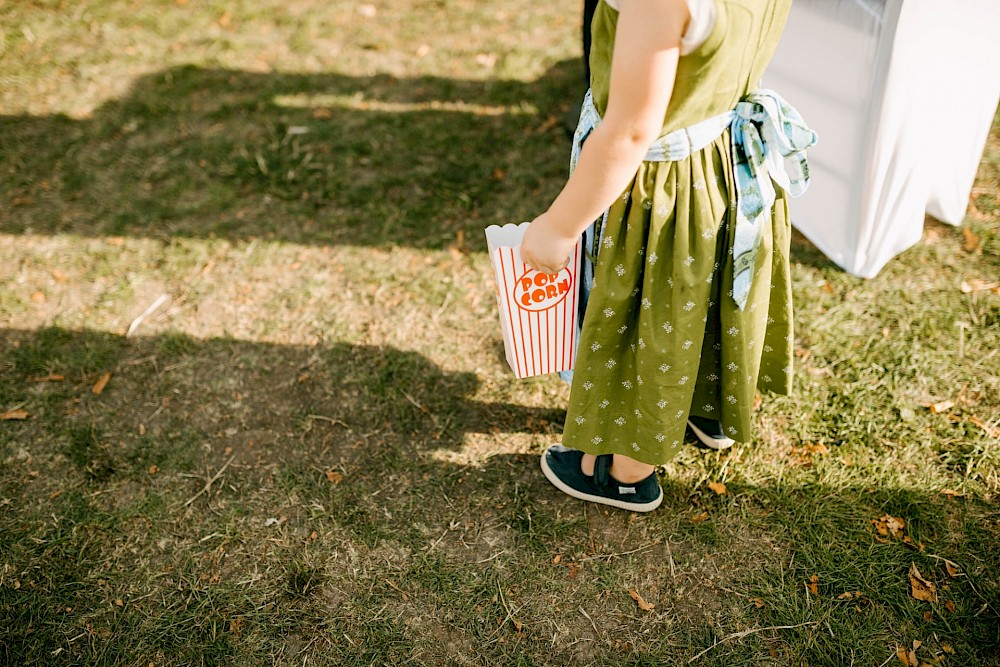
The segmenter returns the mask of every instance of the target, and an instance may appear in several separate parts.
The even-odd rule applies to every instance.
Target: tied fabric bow
[[[750,93],[731,110],[688,127],[660,136],[649,149],[644,159],[653,162],[668,162],[684,159],[713,142],[726,128],[730,128],[735,186],[736,219],[733,244],[734,274],[732,296],[740,309],[744,309],[748,300],[756,257],[767,219],[776,197],[773,181],[795,198],[807,191],[809,172],[805,150],[816,143],[817,135],[807,126],[798,112],[773,90],[764,89]],[[587,90],[574,138],[570,169],[574,172],[584,141],[602,121],[593,102],[592,92]],[[590,260],[594,261],[603,226],[608,214],[607,210],[597,224],[594,239],[595,250]]]
[[[815,144],[818,137],[805,123],[798,112],[773,90],[760,90],[750,94],[732,110],[731,130],[734,178],[737,191],[736,216],[733,251],[734,275],[732,297],[742,311],[748,300],[756,257],[768,215],[776,197],[773,180],[792,197],[798,197],[806,191],[809,181],[809,171],[805,150]]]

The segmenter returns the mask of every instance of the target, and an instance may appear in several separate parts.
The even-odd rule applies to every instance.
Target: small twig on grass
[[[737,639],[761,632],[772,630],[792,629],[806,626],[819,624],[819,620],[814,622],[808,622],[790,626],[773,626],[762,628],[758,628],[734,633],[723,638],[711,646],[697,654],[688,661],[688,664],[691,664],[702,656],[718,646],[733,639]]]
[[[324,421],[341,426],[349,431],[353,430],[343,421],[339,419],[329,417],[322,415],[318,415],[314,414],[312,415],[308,415],[306,419],[315,420],[319,420]]]
[[[588,613],[584,610],[582,606],[579,606],[578,609],[581,613],[583,615],[590,621],[595,631],[595,639],[600,637],[600,632],[597,627],[595,623]]]
[[[131,338],[132,336],[145,319],[153,313],[169,299],[169,295],[164,293],[159,296],[146,310],[132,321],[125,335],[126,339]]]
[[[188,506],[204,493],[210,490],[211,487],[214,482],[219,479],[236,457],[234,454],[215,474],[214,476],[207,481],[205,485],[200,491],[190,498],[184,503],[184,507]]]
[[[577,562],[585,562],[590,560],[619,557],[632,554],[649,549],[657,545],[659,543],[654,542],[636,549],[619,553],[599,554],[592,555],[578,560]]]

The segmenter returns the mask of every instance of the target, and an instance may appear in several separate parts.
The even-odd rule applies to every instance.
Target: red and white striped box
[[[575,361],[579,294],[577,281],[582,247],[579,240],[571,253],[569,265],[557,274],[542,273],[529,268],[520,258],[520,242],[530,222],[491,226],[485,230],[495,280],[500,319],[507,361],[518,379],[572,369]]]

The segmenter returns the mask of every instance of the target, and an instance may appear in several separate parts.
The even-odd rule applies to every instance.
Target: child
[[[582,233],[591,259],[583,267],[582,302],[586,306],[562,444],[550,447],[542,456],[542,469],[552,483],[570,496],[636,511],[652,511],[663,499],[653,466],[665,463],[680,449],[688,423],[702,442],[717,449],[750,439],[751,414],[756,388],[787,394],[791,381],[791,296],[788,258],[790,229],[785,196],[801,194],[809,178],[803,151],[816,140],[796,112],[773,92],[755,88],[776,46],[792,0],[600,0],[592,24],[591,85],[575,136],[571,176],[548,210],[531,222],[520,249],[526,264],[550,273],[565,267],[572,246]],[[784,157],[795,157],[786,174]]]

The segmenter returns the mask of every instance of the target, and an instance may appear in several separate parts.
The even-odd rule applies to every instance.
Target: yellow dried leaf
[[[894,517],[890,515],[885,515],[880,519],[883,521],[888,532],[891,536],[898,539],[902,536],[905,526],[905,520],[899,517]]]
[[[103,374],[93,386],[91,390],[93,394],[98,395],[102,394],[106,387],[111,377],[112,373],[109,371]]]
[[[704,511],[700,513],[691,517],[691,522],[697,524],[708,520],[709,516],[708,511]]]
[[[949,400],[945,400],[937,403],[931,404],[928,407],[932,413],[939,414],[944,412],[950,409],[955,405],[954,401]]]
[[[325,475],[329,482],[335,484],[339,484],[343,478],[343,474],[333,469],[325,471]]]
[[[727,488],[725,484],[721,482],[709,482],[707,485],[712,491],[719,495],[725,495],[727,492]]]
[[[947,642],[943,641],[939,643],[943,652],[950,654],[955,654],[954,648]]]
[[[65,375],[51,373],[45,376],[34,378],[31,380],[34,382],[60,382],[65,380]]]
[[[159,470],[158,466],[154,464],[149,467],[148,472],[151,475],[155,475]]]
[[[911,563],[908,578],[911,589],[911,596],[918,600],[936,603],[938,600],[936,585],[923,577],[917,568],[915,564]]]
[[[637,604],[639,609],[647,612],[653,610],[656,605],[645,601],[639,593],[634,589],[627,589],[630,596]]]
[[[809,592],[813,595],[818,596],[818,575],[813,574],[810,578],[806,585]]]
[[[962,229],[964,237],[963,248],[966,252],[973,252],[980,246],[980,237],[973,232],[967,226]]]
[[[753,602],[755,606],[755,607],[759,608],[763,607],[765,603],[764,602],[761,598],[753,598]]]
[[[14,409],[0,414],[0,421],[15,420],[26,420],[30,415],[25,409]]]
[[[957,564],[947,560],[945,562],[946,571],[951,578],[956,578],[960,571]]]
[[[844,599],[849,600],[853,598],[853,593],[851,592],[845,592],[836,597],[838,598],[836,599]]]
[[[562,558],[560,554],[556,554],[552,560],[551,562],[554,564],[558,564],[560,563]]]
[[[950,612],[954,612],[956,610],[956,606],[954,602],[950,600],[948,600],[945,604],[946,609]]]

